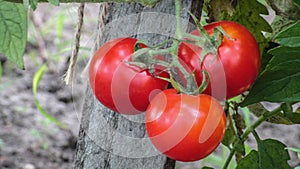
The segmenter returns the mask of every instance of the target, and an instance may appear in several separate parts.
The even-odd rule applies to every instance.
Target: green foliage
[[[300,21],[297,21],[296,23],[292,25],[288,28],[285,30],[284,30],[276,36],[274,37],[274,41],[282,45],[282,46],[291,47],[300,47]]]
[[[222,144],[223,144],[228,147],[235,141],[235,132],[232,127],[227,127],[225,133],[223,140],[222,139]]]
[[[259,44],[261,52],[262,52],[264,48],[268,45],[267,40],[262,34],[262,31],[267,32],[272,32],[272,28],[270,26],[266,21],[264,18],[262,18],[261,14],[267,15],[268,11],[266,7],[257,1],[255,0],[246,0],[238,1],[236,6],[232,5],[231,1],[229,0],[225,1],[221,0],[211,0],[209,4],[209,9],[212,10],[211,16],[212,14],[214,18],[214,20],[229,20],[237,22],[241,24],[251,31],[254,36]]]
[[[300,47],[296,48],[284,47],[280,47],[272,50],[270,52],[273,56],[265,70],[261,74],[255,83],[250,91],[249,95],[247,95],[242,105],[244,106],[262,101],[281,102],[289,102],[300,101],[300,66],[299,68],[300,62]]]
[[[279,114],[274,115],[268,119],[267,120],[268,122],[278,124],[284,124],[288,125],[295,124],[287,117],[285,117],[285,115],[281,113],[277,113]],[[248,105],[247,107],[251,112],[253,114],[257,117],[263,116],[264,113],[268,112],[268,110],[266,110],[264,106],[260,103],[256,103],[254,104]]]
[[[29,0],[30,6],[34,11],[36,9],[38,4],[38,0]]]
[[[293,0],[293,1],[298,7],[300,10],[300,0]]]
[[[212,169],[214,168],[210,167],[204,166],[206,167],[202,167],[202,169]]]
[[[24,69],[23,56],[25,49],[26,45],[27,33],[27,8],[22,4],[13,3],[1,0],[0,1],[0,33],[1,31],[0,38],[0,52],[2,53],[9,59],[16,64],[19,68]]]
[[[58,6],[60,2],[59,0],[48,0],[49,3],[53,5]]]
[[[281,102],[295,102],[300,101],[300,66],[300,40],[299,35],[300,26],[299,22],[298,22],[284,30],[275,36],[274,40],[282,46],[280,46],[272,49],[268,52],[273,56],[270,60],[265,68],[260,75],[242,104],[242,106],[245,106],[262,101]]]
[[[288,169],[292,168],[288,165],[287,161],[290,160],[289,154],[288,153],[285,148],[287,147],[284,144],[277,140],[269,139],[265,139],[267,140],[262,140],[258,142],[258,147],[259,161],[259,165],[261,168],[284,169]]]
[[[239,162],[236,169],[258,169],[259,167],[259,161],[258,152],[256,150],[252,150],[250,153],[241,160]]]
[[[39,83],[44,73],[47,69],[47,68],[46,64],[45,64],[41,66],[39,70],[35,73],[32,85],[32,91],[34,95],[35,101],[35,103],[38,109],[41,113],[41,114],[52,122],[53,122],[62,127],[66,127],[65,125],[52,116],[43,108],[38,99],[37,95],[37,91]]]
[[[291,168],[288,164],[287,162],[290,158],[288,153],[285,148],[286,146],[282,143],[276,140],[271,139],[268,139],[264,140],[258,140],[258,151],[254,150],[253,150],[238,163],[237,168],[238,169],[265,169],[269,168],[276,169],[289,169]]]

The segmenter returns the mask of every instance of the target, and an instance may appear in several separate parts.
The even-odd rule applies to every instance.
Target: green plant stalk
[[[183,39],[182,25],[181,14],[181,0],[175,0],[175,7],[176,23],[176,37],[181,40],[182,39]]]
[[[272,111],[263,113],[258,119],[258,120],[249,127],[246,130],[243,134],[242,136],[241,134],[241,139],[238,139],[238,141],[236,137],[236,140],[237,142],[231,150],[229,155],[223,167],[223,169],[227,169],[228,166],[236,150],[237,146],[238,145],[245,141],[250,133],[251,133],[260,125],[265,121],[271,117],[277,114],[282,110],[280,106]]]
[[[209,35],[202,37],[204,36],[198,37],[200,36],[187,35],[193,40],[187,40],[186,33],[184,33],[182,28],[181,7],[181,0],[175,0],[176,29],[175,36],[174,40],[173,38],[171,47],[163,49],[159,49],[162,45],[157,45],[151,49],[147,51],[141,51],[137,50],[132,56],[132,60],[131,64],[141,67],[145,69],[146,68],[151,69],[154,64],[159,65],[166,67],[170,71],[171,71],[169,79],[158,77],[164,80],[171,82],[174,88],[180,92],[192,95],[197,95],[204,90],[207,86],[209,82],[209,78],[207,72],[202,72],[204,77],[202,83],[199,88],[195,76],[192,71],[190,72],[183,66],[178,57],[178,50],[181,43],[187,41],[187,42],[191,41],[192,44],[196,44],[200,46],[200,44],[207,44],[207,43],[211,44],[214,39],[210,38]],[[186,85],[179,81],[179,82],[175,80],[173,74],[176,74],[178,71],[183,74],[183,77],[186,81]],[[160,55],[165,55],[169,54],[171,61],[169,62],[164,61],[156,59],[155,60],[155,56]],[[165,45],[165,42],[161,43]],[[199,61],[201,62],[201,58]]]
[[[180,87],[181,92],[183,92],[189,94],[198,94],[197,91],[197,83],[195,77],[188,72],[183,66],[180,62],[178,58],[178,50],[180,43],[183,39],[184,38],[183,35],[184,35],[182,29],[181,9],[181,0],[175,0],[175,5],[176,25],[176,34],[175,36],[177,40],[175,40],[174,39],[173,44],[171,47],[172,61],[170,66],[178,68],[183,74],[185,79],[187,80],[187,84],[186,88],[182,88],[183,86],[182,84],[178,84],[182,87]]]

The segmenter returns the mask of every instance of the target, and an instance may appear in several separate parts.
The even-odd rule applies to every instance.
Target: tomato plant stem
[[[161,49],[162,45],[158,45],[150,49],[140,49],[135,52],[132,56],[133,60],[132,64],[138,65],[142,65],[143,68],[151,68],[154,64],[163,66],[168,70],[170,75],[170,79],[164,78],[160,78],[172,83],[173,87],[177,89],[179,92],[193,95],[197,95],[207,87],[209,81],[205,77],[199,88],[193,70],[189,71],[183,64],[185,64],[179,60],[178,53],[179,47],[183,41],[188,41],[184,39],[187,37],[192,37],[192,42],[196,42],[205,43],[206,40],[210,41],[210,38],[203,39],[199,37],[192,35],[187,35],[187,33],[184,33],[182,29],[181,6],[181,0],[175,0],[176,28],[175,37],[172,41],[171,47]],[[165,55],[165,57],[171,57],[164,60],[159,60],[154,57],[160,55]],[[204,77],[208,76],[207,72]],[[164,42],[160,44],[168,44]]]
[[[231,150],[229,155],[223,167],[223,169],[227,169],[227,168],[230,163],[233,156],[234,155],[237,148],[239,144],[243,143],[247,138],[250,133],[251,133],[260,125],[265,121],[271,117],[275,115],[281,111],[282,110],[281,107],[279,107],[275,109],[274,110],[269,112],[269,111],[266,112],[258,118],[258,120],[249,127],[246,130],[243,134],[242,134],[240,139],[236,138],[235,140],[236,144],[234,146]]]
[[[175,7],[176,23],[176,37],[181,40],[183,37],[182,27],[181,14],[181,0],[175,0]]]

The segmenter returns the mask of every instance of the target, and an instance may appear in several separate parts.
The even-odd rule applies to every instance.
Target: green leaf
[[[49,3],[56,6],[59,6],[60,1],[58,0],[48,0]]]
[[[290,26],[286,29],[277,34],[274,38],[274,41],[278,43],[282,46],[293,47],[300,47],[300,21],[299,21],[294,24]]]
[[[238,164],[236,168],[237,169],[259,169],[259,161],[258,152],[254,150],[251,151],[251,152],[238,162]]]
[[[245,26],[254,36],[256,39],[259,45],[261,53],[264,49],[264,48],[268,46],[268,42],[264,36],[262,35],[262,31],[267,32],[272,32],[272,28],[264,18],[262,18],[261,14],[263,14],[267,15],[268,11],[266,7],[257,1],[255,0],[244,0],[242,1],[238,1],[237,10],[238,11],[234,13],[233,20],[238,22]]]
[[[258,143],[259,165],[261,169],[268,169],[266,168],[275,169],[290,169],[292,168],[288,165],[287,161],[290,160],[290,157],[287,150],[285,149],[286,147],[284,144],[277,140],[271,139],[267,139],[259,142]]]
[[[293,0],[293,1],[298,7],[300,10],[300,0]]]
[[[231,2],[231,0],[210,0],[208,4],[204,3],[204,5],[208,5],[209,6],[205,8],[208,8],[209,16],[214,18],[210,18],[213,20],[219,21],[220,20],[224,20],[224,18],[228,16],[232,16],[235,10]]]
[[[201,168],[203,169],[215,169],[211,167],[204,166],[204,167]]]
[[[292,122],[295,124],[300,124],[300,113],[289,113],[285,114],[285,116],[286,117]]]
[[[273,55],[273,57],[268,64],[265,69],[258,78],[252,87],[249,93],[246,97],[244,101],[242,102],[241,106],[245,106],[262,101],[279,102],[295,102],[300,101],[300,47],[295,48],[287,47],[277,47],[268,52]]]
[[[271,139],[267,139],[265,140],[260,140],[258,143],[258,151],[252,150],[249,154],[239,161],[239,162],[236,169],[291,169],[287,162],[289,159],[290,161],[290,157],[287,150],[286,151],[286,146],[282,143],[276,140]]]
[[[47,69],[47,65],[45,64],[43,64],[35,74],[33,80],[32,87],[32,91],[34,95],[35,101],[35,103],[38,109],[44,117],[48,119],[52,122],[53,122],[62,127],[66,127],[65,124],[62,123],[52,116],[43,108],[38,99],[37,95],[37,91],[39,83],[44,73]]]
[[[237,4],[234,10],[231,5],[221,5],[213,6],[211,5],[212,8],[218,8],[214,10],[213,16],[217,17],[218,20],[229,20],[237,22],[241,24],[247,28],[254,36],[259,44],[261,53],[262,53],[264,48],[268,47],[268,42],[264,36],[262,35],[262,31],[267,32],[272,32],[272,28],[264,18],[262,18],[261,14],[267,15],[268,14],[268,10],[267,9],[264,5],[259,2],[255,0],[244,0],[240,1],[237,1]],[[222,0],[214,0],[217,1],[224,1]],[[231,1],[228,3],[226,4],[231,4]],[[218,17],[221,16],[223,17]]]
[[[285,124],[287,125],[296,124],[292,122],[289,118],[285,117],[282,113],[277,113],[279,114],[274,115],[267,120],[268,122],[278,124]],[[267,110],[266,110],[264,106],[260,103],[254,103],[256,104],[252,104],[247,106],[248,108],[251,112],[253,114],[257,117],[259,117],[263,115],[265,113],[269,111]]]
[[[23,4],[19,3],[14,3],[1,0],[0,1],[0,33],[1,31],[0,38],[0,53],[2,53],[9,59],[15,63],[19,68],[24,69],[24,66],[23,57],[26,45],[27,37],[27,9]]]
[[[296,21],[300,19],[300,13],[299,6],[298,7],[296,2],[295,4],[296,0],[293,2],[293,0],[268,0],[268,2],[274,11],[275,11],[276,15],[287,18],[288,20],[292,20]],[[299,4],[299,0],[296,1],[298,1],[298,5]]]
[[[38,0],[29,0],[30,7],[34,10],[36,9],[38,4]]]
[[[235,131],[232,131],[234,130],[230,127],[226,128],[225,134],[223,138],[222,143],[223,144],[228,147],[233,143],[236,137],[235,135]]]

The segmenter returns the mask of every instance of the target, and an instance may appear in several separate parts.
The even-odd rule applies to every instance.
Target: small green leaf
[[[298,7],[300,10],[300,0],[293,0],[293,1]]]
[[[32,91],[34,95],[35,101],[35,103],[38,109],[44,117],[45,117],[51,121],[62,127],[66,127],[65,124],[62,123],[55,118],[49,114],[47,112],[42,106],[39,101],[37,95],[37,91],[39,83],[44,73],[47,69],[47,65],[45,64],[43,64],[35,74],[33,80],[32,87]]]
[[[270,118],[267,121],[271,123],[280,124],[284,124],[289,125],[294,124],[289,118],[285,117],[282,113],[277,113],[279,114],[274,115]],[[267,110],[266,110],[264,106],[260,103],[254,103],[256,104],[252,104],[247,106],[248,108],[251,112],[253,114],[257,117],[259,117],[263,115],[265,113],[269,111]]]
[[[244,143],[242,143],[234,145],[236,146],[236,151],[240,153],[241,155],[245,155],[245,148]]]
[[[38,0],[29,0],[30,6],[34,11],[36,9],[38,4]]]
[[[48,0],[49,3],[56,6],[59,6],[60,1],[58,0]]]
[[[277,140],[270,139],[266,139],[259,142],[258,143],[259,164],[260,168],[263,169],[271,168],[274,169],[290,169],[292,168],[288,165],[287,161],[290,160],[290,157],[287,150],[285,149],[286,147],[284,144]]]
[[[299,21],[294,24],[290,26],[286,29],[277,34],[274,38],[274,41],[278,43],[282,46],[293,47],[300,47],[300,21]]]
[[[258,152],[254,150],[251,151],[251,152],[238,162],[236,169],[259,169],[259,161]]]
[[[223,144],[228,147],[229,147],[229,145],[233,143],[235,139],[236,138],[235,133],[232,128],[228,127],[230,128],[226,128],[225,134],[223,138],[222,143]]]
[[[244,101],[242,102],[241,106],[245,106],[262,101],[279,102],[295,102],[300,101],[300,47],[296,48],[284,47],[277,47],[279,48],[272,49],[269,53],[273,55],[273,57],[268,64],[265,69],[258,78],[252,87],[249,93],[246,97]]]
[[[286,116],[285,117],[287,118],[295,124],[300,124],[300,113],[288,113],[284,115]]]
[[[204,167],[201,168],[203,169],[215,169],[211,167],[204,166]]]
[[[24,69],[24,66],[23,57],[26,45],[27,37],[27,9],[23,4],[19,3],[15,3],[9,2],[2,0],[0,0],[0,33],[1,31],[0,38],[0,52],[4,54],[7,58],[14,62],[19,68]]]

